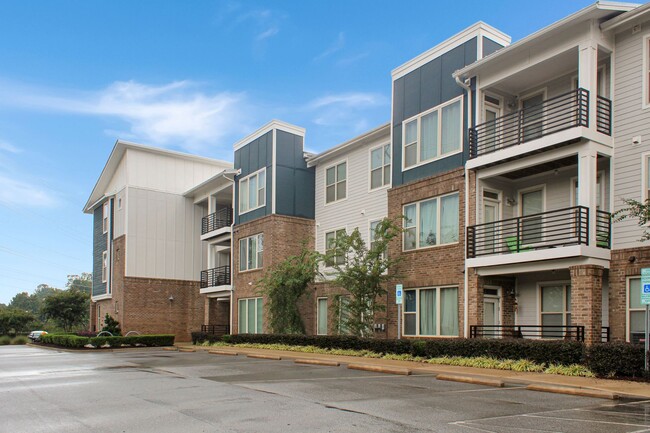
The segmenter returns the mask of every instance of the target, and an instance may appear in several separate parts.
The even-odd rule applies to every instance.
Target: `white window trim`
[[[329,323],[328,311],[329,307],[328,302],[328,297],[317,297],[316,302],[316,335],[328,335]],[[326,305],[326,331],[324,334],[319,332],[319,323],[320,315],[319,304],[321,300],[325,299]]]
[[[547,211],[546,194],[546,184],[539,184],[536,185],[517,190],[517,216],[522,218],[523,214],[522,199],[522,195],[529,192],[533,192],[538,190],[542,190],[542,213]]]
[[[436,225],[437,234],[440,234],[440,226],[441,222],[440,213],[441,211],[440,200],[445,197],[453,195],[458,195],[459,199],[459,212],[458,219],[460,216],[461,204],[459,191],[455,191],[453,192],[444,194],[409,203],[402,206],[402,215],[405,215],[405,207],[416,204],[416,247],[412,249],[405,249],[405,240],[406,232],[405,230],[402,236],[402,252],[409,252],[441,247],[458,244],[461,238],[461,223],[459,218],[458,226],[459,233],[457,241],[423,247],[419,247],[419,233],[420,205],[422,202],[429,201],[434,199],[438,199]],[[404,225],[405,221],[403,219],[402,227],[405,229]]]
[[[647,190],[650,189],[650,185],[648,185],[648,173],[650,161],[650,152],[645,152],[641,154],[641,201],[645,201],[649,198],[648,195]]]
[[[262,269],[263,267],[263,262],[261,267],[257,258],[257,254],[261,252],[263,258],[264,248],[264,233],[258,233],[253,235],[238,239],[238,259],[240,262],[238,268],[238,272],[242,273]],[[246,248],[246,257],[248,257],[248,240],[252,238],[257,238],[256,241],[257,248],[255,262],[255,268],[248,268],[248,262],[246,259],[246,269],[242,270],[241,267],[241,242],[245,240]],[[259,250],[259,237],[263,238],[262,239],[262,251]]]
[[[238,180],[239,193],[238,198],[238,203],[239,215],[243,215],[245,214],[266,206],[266,166],[254,172]],[[241,183],[244,181],[248,181],[250,178],[258,176],[256,193],[259,195],[260,186],[259,181],[259,174],[264,171],[265,177],[265,182],[264,187],[265,191],[264,196],[264,203],[260,205],[258,202],[256,207],[245,210],[247,211],[242,211],[242,194]],[[257,196],[256,199],[257,202]]]
[[[625,341],[630,343],[630,311],[645,311],[645,309],[641,308],[630,309],[629,302],[630,304],[630,279],[641,279],[641,275],[636,276],[627,276],[626,279],[625,303],[626,311],[625,321],[626,325],[626,330]]]
[[[463,152],[464,144],[464,135],[463,131],[464,117],[464,96],[461,95],[423,112],[402,121],[402,142],[401,146],[402,162],[402,171],[404,172],[426,164],[452,156]],[[447,106],[455,103],[460,100],[460,145],[459,150],[443,154],[440,153],[442,144],[441,136],[442,132],[441,124],[442,122],[442,109]],[[435,111],[439,111],[438,120],[439,124],[438,131],[438,142],[437,144],[439,153],[436,157],[421,161],[420,156],[421,136],[420,138],[421,122],[421,118]],[[417,134],[416,149],[417,160],[416,164],[406,167],[405,162],[405,144],[406,130],[405,126],[413,120],[417,120]],[[391,162],[394,156],[391,155]]]
[[[108,252],[106,249],[102,254],[102,283],[106,283],[107,282],[108,272]]]
[[[369,163],[368,166],[368,191],[373,192],[381,190],[390,188],[392,185],[392,180],[393,176],[392,171],[392,167],[393,155],[391,143],[385,143],[381,145],[375,146],[369,149],[368,158]],[[382,172],[382,186],[374,188],[372,186],[372,152],[378,149],[382,149],[382,161],[383,165],[381,166]],[[383,184],[384,178],[383,173],[383,169],[387,166],[389,167],[390,176],[390,180],[387,184]],[[383,148],[388,146],[390,153],[390,163],[385,165]]]
[[[329,206],[338,203],[343,202],[347,200],[349,196],[349,163],[347,158],[345,158],[329,165],[325,167],[323,174],[324,186],[324,206]],[[338,197],[336,185],[341,182],[336,180],[337,172],[336,166],[345,163],[346,170],[345,179],[346,186],[345,191],[345,198],[339,199]],[[334,185],[335,194],[335,198],[332,202],[327,202],[327,170],[333,167],[335,168],[335,180]]]
[[[327,242],[327,235],[331,233],[335,233],[335,240],[336,238],[336,233],[339,231],[345,231],[346,235],[348,233],[347,228],[347,226],[341,226],[341,227],[329,229],[325,231],[324,232],[323,236],[324,242],[324,250],[325,254],[327,254],[329,250]],[[329,266],[326,261],[323,262],[326,269],[333,269],[333,266]]]
[[[102,220],[103,234],[107,234],[108,233],[109,223],[109,204],[110,200],[107,200],[107,201],[103,203],[102,212]]]
[[[240,303],[244,301],[248,304],[248,302],[253,301],[255,302],[255,323],[254,327],[255,327],[253,334],[258,334],[257,331],[258,324],[257,321],[257,300],[261,300],[263,297],[253,297],[251,298],[239,298],[237,303],[238,313],[239,315],[239,307]],[[238,315],[238,333],[244,333],[249,334],[251,333],[249,329],[246,329],[246,333],[239,329],[239,323],[241,319]],[[248,309],[246,304],[246,308],[244,310],[246,313],[246,320],[243,322],[246,323],[246,328],[248,328]],[[264,309],[263,300],[261,306],[262,310]],[[263,327],[263,322],[261,326]],[[263,333],[263,328],[262,330]]]
[[[566,291],[567,287],[571,290],[571,280],[560,280],[558,281],[546,281],[537,283],[538,319],[539,326],[542,326],[542,318],[543,314],[562,314],[562,326],[567,326],[566,321],[566,315],[571,313],[571,306],[566,304]],[[543,306],[542,297],[542,287],[547,287],[550,286],[563,286],[563,312],[548,312],[544,313],[542,310]],[[573,292],[571,295],[573,302]]]
[[[647,94],[650,90],[650,83],[647,81],[650,81],[650,60],[648,51],[650,50],[650,33],[647,33],[643,38],[643,46],[642,48],[643,58],[641,74],[641,86],[643,90],[643,94],[641,97],[641,108],[644,110],[650,107],[650,96]]]
[[[405,314],[413,314],[413,312],[404,312],[405,308],[402,308],[402,324],[404,324],[401,331],[403,337],[439,338],[455,338],[459,337],[461,330],[461,325],[458,324],[458,335],[440,335],[441,305],[441,293],[442,289],[456,289],[458,297],[461,288],[457,285],[443,285],[441,286],[411,288],[405,288],[403,292],[416,290],[416,309],[415,313],[416,319],[416,334],[405,334]],[[437,334],[433,335],[420,335],[420,290],[430,290],[435,288],[436,292],[436,326]],[[457,309],[460,309],[460,303],[457,298]],[[459,311],[456,313],[460,316]]]

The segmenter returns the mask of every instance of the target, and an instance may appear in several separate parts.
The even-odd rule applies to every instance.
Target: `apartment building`
[[[234,164],[203,161],[210,169],[177,191],[196,217],[194,227],[185,232],[198,255],[183,278],[196,294],[196,310],[187,313],[189,326],[209,332],[268,333],[263,291],[258,283],[265,271],[305,245],[325,254],[335,237],[358,228],[367,243],[373,243],[374,225],[384,217],[403,221],[403,236],[390,245],[388,254],[402,259],[395,281],[404,287],[401,338],[480,337],[570,338],[591,343],[604,340],[638,341],[643,323],[639,294],[640,268],[650,267],[650,247],[639,241],[643,232],[633,220],[612,224],[610,214],[622,208],[624,199],[646,200],[650,193],[650,144],[643,142],[650,114],[650,6],[600,1],[514,43],[502,32],[480,21],[392,71],[392,105],[389,122],[316,155],[304,152],[305,129],[275,120],[234,144]],[[339,333],[332,308],[334,298],[346,292],[332,284],[332,269],[323,264],[322,277],[299,305],[308,335]],[[95,276],[101,275],[102,251],[107,251],[107,267],[113,266],[111,249],[101,242],[114,239],[111,200],[117,198],[115,185],[94,190],[87,211],[96,213]],[[376,337],[398,337],[398,314],[393,288],[389,286],[385,314],[377,318]],[[100,302],[110,286],[97,279],[95,299]],[[108,237],[101,231],[104,212],[108,215]]]
[[[200,328],[204,319],[204,300],[199,292],[199,274],[206,266],[205,260],[207,247],[195,234],[199,233],[204,212],[184,195],[187,191],[220,173],[231,169],[232,165],[227,162],[159,149],[118,140],[84,208],[84,212],[93,215],[93,282],[89,328],[96,331],[101,329],[106,313],[118,320],[123,332],[136,331],[142,333],[173,333],[183,340],[187,340],[191,332]]]

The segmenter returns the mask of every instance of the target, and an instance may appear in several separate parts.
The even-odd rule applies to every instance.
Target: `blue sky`
[[[117,138],[223,159],[232,160],[231,144],[275,117],[307,128],[306,149],[319,152],[389,120],[391,70],[481,19],[513,37],[513,42],[589,4],[585,1],[550,0],[542,2],[502,1],[289,1],[266,2],[248,1],[82,1],[32,2],[4,0],[0,5],[0,16],[4,17],[0,32],[0,303],[7,303],[19,291],[33,291],[40,282],[63,288],[67,275],[91,271],[91,217],[81,211]]]

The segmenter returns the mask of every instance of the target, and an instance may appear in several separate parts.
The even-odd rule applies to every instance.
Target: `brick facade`
[[[297,254],[304,243],[308,249],[314,249],[314,240],[315,224],[313,220],[274,214],[243,224],[233,227],[233,234],[232,253],[234,258],[233,269],[233,320],[233,326],[232,333],[238,333],[238,300],[247,298],[262,297],[257,282],[263,275],[264,271],[291,255]],[[239,272],[239,240],[260,233],[264,233],[263,269]],[[314,315],[315,302],[312,298],[310,290],[309,295],[303,299],[299,307],[307,329]],[[263,332],[269,332],[266,307],[263,313]]]
[[[571,278],[571,320],[574,324],[584,326],[585,332],[585,343],[592,344],[601,341],[602,329],[602,287],[603,267],[592,265],[578,265],[569,267]]]
[[[392,241],[388,248],[390,257],[401,256],[402,260],[397,269],[391,271],[400,277],[395,281],[402,283],[405,289],[446,286],[458,286],[458,306],[459,336],[463,335],[464,307],[464,264],[465,246],[464,237],[465,207],[465,169],[461,168],[394,188],[388,191],[388,217],[393,220],[400,220],[403,214],[403,205],[454,192],[459,192],[459,238],[458,243],[408,251],[403,251],[401,237]],[[397,338],[397,318],[398,314],[394,290],[390,289],[387,296],[387,307],[386,316],[387,338]]]

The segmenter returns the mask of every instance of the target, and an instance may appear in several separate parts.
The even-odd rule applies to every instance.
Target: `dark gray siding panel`
[[[463,166],[467,153],[467,138],[465,133],[463,139],[463,153],[451,156],[407,171],[402,174],[402,121],[464,94],[464,90],[457,84],[452,76],[453,72],[477,60],[477,39],[473,38],[465,43],[445,53],[406,75],[394,81],[393,86],[393,141],[392,145],[393,155],[393,185],[395,186],[440,173]],[[463,131],[467,129],[467,101],[465,101],[463,109],[464,124]]]
[[[235,179],[235,201],[233,204],[235,211],[235,224],[244,223],[271,214],[272,154],[272,132],[268,132],[262,136],[252,141],[236,151],[235,150],[234,168],[242,171]],[[239,180],[259,170],[266,166],[266,194],[267,192],[266,206],[244,214],[239,216]]]
[[[107,235],[103,233],[103,204],[95,208],[93,215],[94,220],[93,223],[93,283],[92,292],[93,296],[97,296],[106,294],[106,284],[102,282],[102,260],[103,252],[107,250]]]
[[[315,214],[314,203],[314,197],[315,169],[307,167],[303,151],[303,137],[278,130],[276,134],[276,164],[277,168],[276,183],[276,214],[295,216],[313,219]],[[305,184],[313,186],[309,189],[305,189]]]
[[[313,171],[309,172],[304,170],[297,170],[295,173],[295,184],[296,188],[295,201],[295,216],[300,217],[314,219],[315,217],[315,199],[314,195],[315,191],[315,172]]]
[[[502,48],[503,48],[503,46],[486,37],[483,37],[483,54],[482,52],[483,57],[487,56],[493,53]]]

